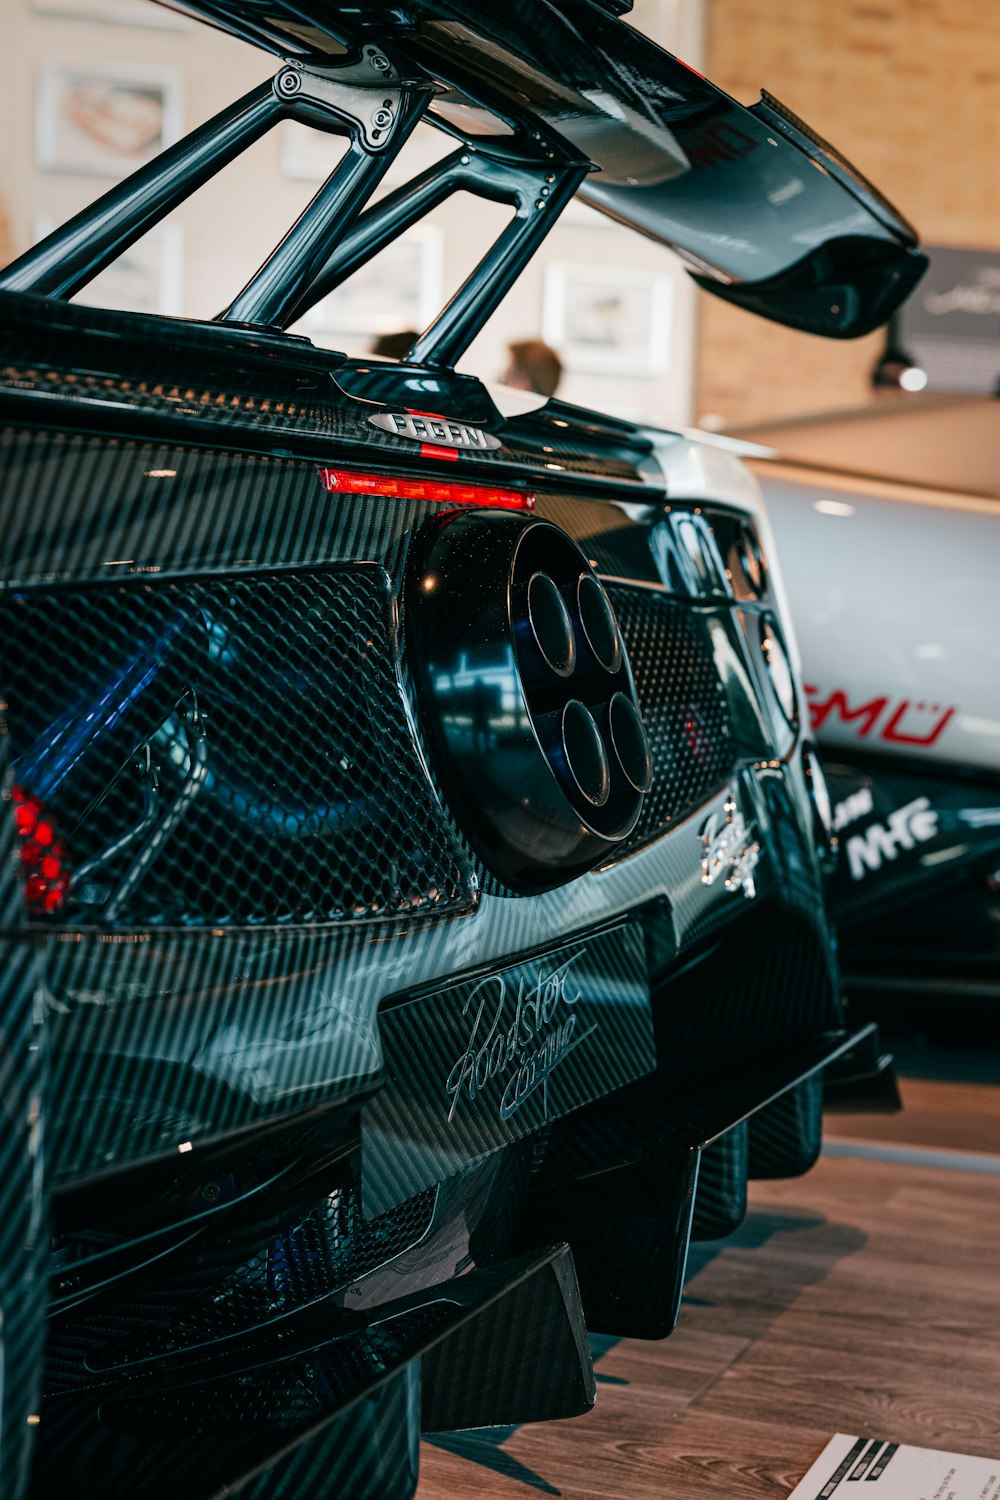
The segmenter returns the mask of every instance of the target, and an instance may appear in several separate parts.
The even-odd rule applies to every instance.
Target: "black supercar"
[[[689,1237],[725,1234],[744,1215],[747,1178],[804,1172],[819,1151],[821,1071],[881,1078],[875,1034],[846,1025],[821,879],[830,844],[820,765],[808,741],[780,579],[752,480],[732,453],[551,401],[518,412],[454,365],[574,193],[683,255],[709,290],[767,316],[832,336],[858,335],[886,318],[922,271],[914,234],[877,192],[770,96],[744,109],[594,0],[195,1],[185,9],[279,56],[277,73],[0,272],[3,700],[0,1314],[3,1497],[398,1497],[414,1492],[419,1433],[582,1413],[595,1398],[586,1329],[661,1338],[675,1325]],[[282,117],[348,137],[345,157],[256,275],[214,322],[92,311],[68,300],[156,221]],[[345,359],[283,330],[429,208],[459,189],[512,206],[511,224],[399,365]],[[455,151],[420,178],[364,206],[419,119],[452,133]]]

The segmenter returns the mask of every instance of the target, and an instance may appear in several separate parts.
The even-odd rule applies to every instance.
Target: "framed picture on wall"
[[[343,333],[363,334],[372,339],[381,334],[411,329],[422,330],[440,310],[442,298],[442,231],[435,225],[418,224],[406,231],[347,281],[302,317],[303,330],[318,338]]]
[[[152,229],[99,274],[72,301],[82,304],[140,313],[179,315],[183,312],[183,229],[177,224],[160,224]],[[57,222],[48,216],[37,219],[35,227],[36,242],[52,232]]]
[[[283,121],[280,127],[281,145],[281,171],[288,178],[319,183],[325,181],[343,156],[347,144],[345,138],[295,121]]]
[[[48,63],[39,67],[36,124],[36,164],[45,171],[116,177],[127,175],[178,139],[182,128],[182,87],[178,72],[138,65],[77,68],[73,65]]]
[[[145,26],[161,29],[186,29],[191,23],[187,18],[152,0],[30,0],[31,8],[40,13],[64,18]]]
[[[547,267],[544,289],[542,337],[557,350],[568,371],[647,376],[664,374],[669,365],[673,284],[669,276],[641,270],[556,262]]]

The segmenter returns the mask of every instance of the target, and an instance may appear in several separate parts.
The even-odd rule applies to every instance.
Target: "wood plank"
[[[899,1081],[904,1110],[894,1115],[860,1114],[830,1115],[825,1123],[828,1137],[894,1142],[949,1149],[979,1151],[1000,1154],[1000,1087],[982,1084],[903,1077]]]

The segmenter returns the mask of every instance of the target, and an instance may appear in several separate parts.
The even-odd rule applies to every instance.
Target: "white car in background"
[[[765,492],[797,632],[812,728],[824,753],[841,853],[832,887],[851,986],[912,1003],[922,995],[994,1000],[1000,997],[1000,403],[987,398],[929,394],[899,397],[856,410],[734,429]]]

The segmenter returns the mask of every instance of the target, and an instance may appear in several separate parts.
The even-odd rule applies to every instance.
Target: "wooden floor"
[[[968,1152],[1000,1153],[1000,1087],[912,1079],[902,1084],[908,1111],[900,1116],[833,1117],[826,1128],[849,1151],[851,1141],[902,1143],[944,1153],[942,1166],[828,1156],[803,1180],[751,1185],[751,1211],[740,1233],[729,1241],[694,1248],[680,1326],[664,1343],[595,1340],[598,1402],[593,1412],[574,1421],[456,1436],[423,1443],[419,1500],[531,1500],[532,1492],[575,1500],[752,1500],[779,1497],[793,1487],[834,1432],[843,1431],[1000,1458],[1000,1174],[1000,1162],[983,1155],[980,1171],[969,1170]]]
[[[944,1148],[1000,1154],[1000,1087],[972,1083],[905,1078],[899,1083],[905,1109],[898,1114],[881,1116],[859,1115],[829,1117],[825,1128],[828,1136],[902,1143],[937,1149]]]

